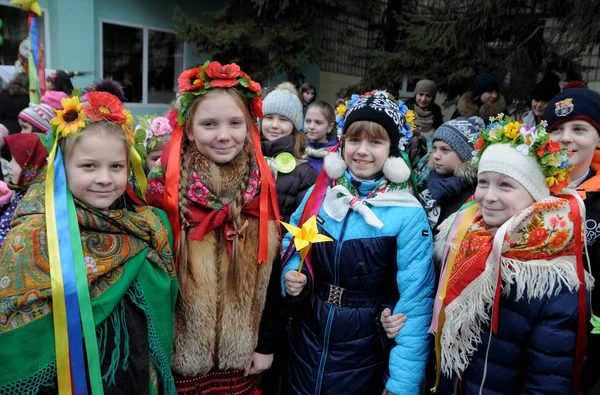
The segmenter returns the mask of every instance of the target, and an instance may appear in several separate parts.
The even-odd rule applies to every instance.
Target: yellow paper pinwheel
[[[37,0],[12,0],[10,4],[17,6],[23,10],[27,12],[32,12],[39,16],[43,16],[39,5]]]
[[[284,226],[294,237],[294,243],[296,250],[300,253],[301,259],[297,276],[300,276],[301,271],[305,258],[309,251],[313,243],[334,241],[332,239],[326,236],[319,234],[315,216],[313,214],[300,228],[285,222],[281,222]]]

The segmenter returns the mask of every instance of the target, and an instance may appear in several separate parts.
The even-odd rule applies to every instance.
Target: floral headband
[[[260,84],[254,81],[235,63],[223,65],[215,61],[206,61],[201,67],[190,69],[182,72],[178,79],[179,91],[181,95],[180,101],[181,107],[179,111],[178,124],[180,127],[184,123],[187,110],[196,97],[207,93],[210,89],[217,88],[227,88],[236,87],[250,103],[251,108],[255,117],[259,118],[263,117],[262,109],[261,88]]]
[[[154,115],[155,116],[148,116],[138,117],[139,123],[135,129],[135,135],[134,133],[136,144],[140,143],[143,145],[145,153],[152,150],[164,148],[167,142],[171,140],[172,127],[168,118]]]
[[[336,107],[336,119],[338,138],[342,135],[346,119],[351,112],[356,109],[356,103],[367,96],[376,95],[383,95],[383,97],[393,103],[398,109],[402,119],[393,119],[394,123],[398,126],[399,132],[401,136],[399,144],[399,149],[403,152],[405,146],[413,135],[412,131],[416,128],[414,122],[415,117],[414,112],[408,108],[402,100],[396,100],[392,95],[385,91],[380,91],[377,90],[364,93],[363,95],[353,94],[350,99],[341,104]],[[384,108],[385,113],[389,116],[396,111],[392,108]],[[382,105],[387,107],[388,103],[380,103]]]
[[[510,145],[523,155],[535,157],[545,178],[546,183],[552,194],[556,195],[571,182],[568,174],[570,170],[568,165],[569,157],[568,151],[561,148],[559,143],[550,140],[550,134],[546,132],[547,122],[543,120],[538,127],[530,127],[513,120],[501,113],[494,117],[490,117],[490,125],[485,129],[478,129],[482,132],[474,137],[475,148],[473,161],[477,163],[486,149],[492,144],[502,143]]]

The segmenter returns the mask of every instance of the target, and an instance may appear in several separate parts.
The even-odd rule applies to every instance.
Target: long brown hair
[[[202,101],[219,93],[230,95],[243,112],[248,127],[244,149],[248,154],[248,161],[251,161],[254,150],[250,138],[250,133],[252,126],[255,122],[247,101],[239,90],[234,88],[226,89],[212,89],[205,94],[197,97],[191,104],[186,114],[185,125],[185,132],[183,136],[181,150],[180,177],[178,199],[181,231],[177,247],[177,253],[179,265],[178,277],[181,288],[185,290],[185,286],[190,280],[194,282],[194,274],[189,263],[187,235],[187,230],[190,226],[188,220],[190,213],[188,208],[191,203],[187,195],[188,185],[188,171],[191,157],[189,149],[193,143],[187,138],[187,134],[192,132],[194,115],[199,105]],[[243,195],[246,189],[250,175],[246,174],[243,180],[238,186],[235,197],[230,206],[230,212],[234,229],[236,233],[242,226],[241,213],[243,202]],[[243,256],[238,238],[234,237],[232,243],[232,250],[227,281],[234,287],[239,283],[241,262]]]

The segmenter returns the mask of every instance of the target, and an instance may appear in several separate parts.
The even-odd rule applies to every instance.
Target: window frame
[[[156,103],[148,102],[148,83],[149,63],[148,59],[149,51],[149,30],[161,32],[170,33],[175,35],[175,31],[171,29],[159,28],[146,25],[131,23],[109,19],[99,18],[99,34],[98,38],[99,44],[99,72],[100,80],[104,79],[103,60],[104,62],[103,51],[103,26],[105,23],[115,25],[143,30],[142,31],[142,102],[125,102],[130,107],[139,107],[151,105],[167,105],[170,103]],[[182,47],[183,67],[180,72],[185,71],[185,60],[187,57],[187,49],[185,43],[180,41]]]
[[[49,25],[50,23],[50,14],[48,8],[40,7],[44,24],[44,40],[43,44],[44,54],[44,63],[45,69],[52,69],[51,64],[51,56],[50,33]],[[10,0],[0,0],[0,6],[5,6],[20,9],[19,7],[10,3]],[[8,22],[3,21],[5,25]],[[26,12],[21,10],[24,14]]]

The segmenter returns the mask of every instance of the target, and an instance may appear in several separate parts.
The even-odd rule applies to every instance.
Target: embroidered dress
[[[105,393],[174,393],[174,384],[170,369],[173,307],[177,290],[168,230],[164,213],[147,207],[136,207],[135,211],[117,210],[102,211],[75,200],[98,344]],[[43,174],[29,189],[15,213],[14,227],[9,233],[0,255],[0,354],[5,361],[11,361],[0,373],[0,392],[10,394],[36,393],[40,391],[56,391],[56,369],[50,279],[44,206],[45,178]]]

